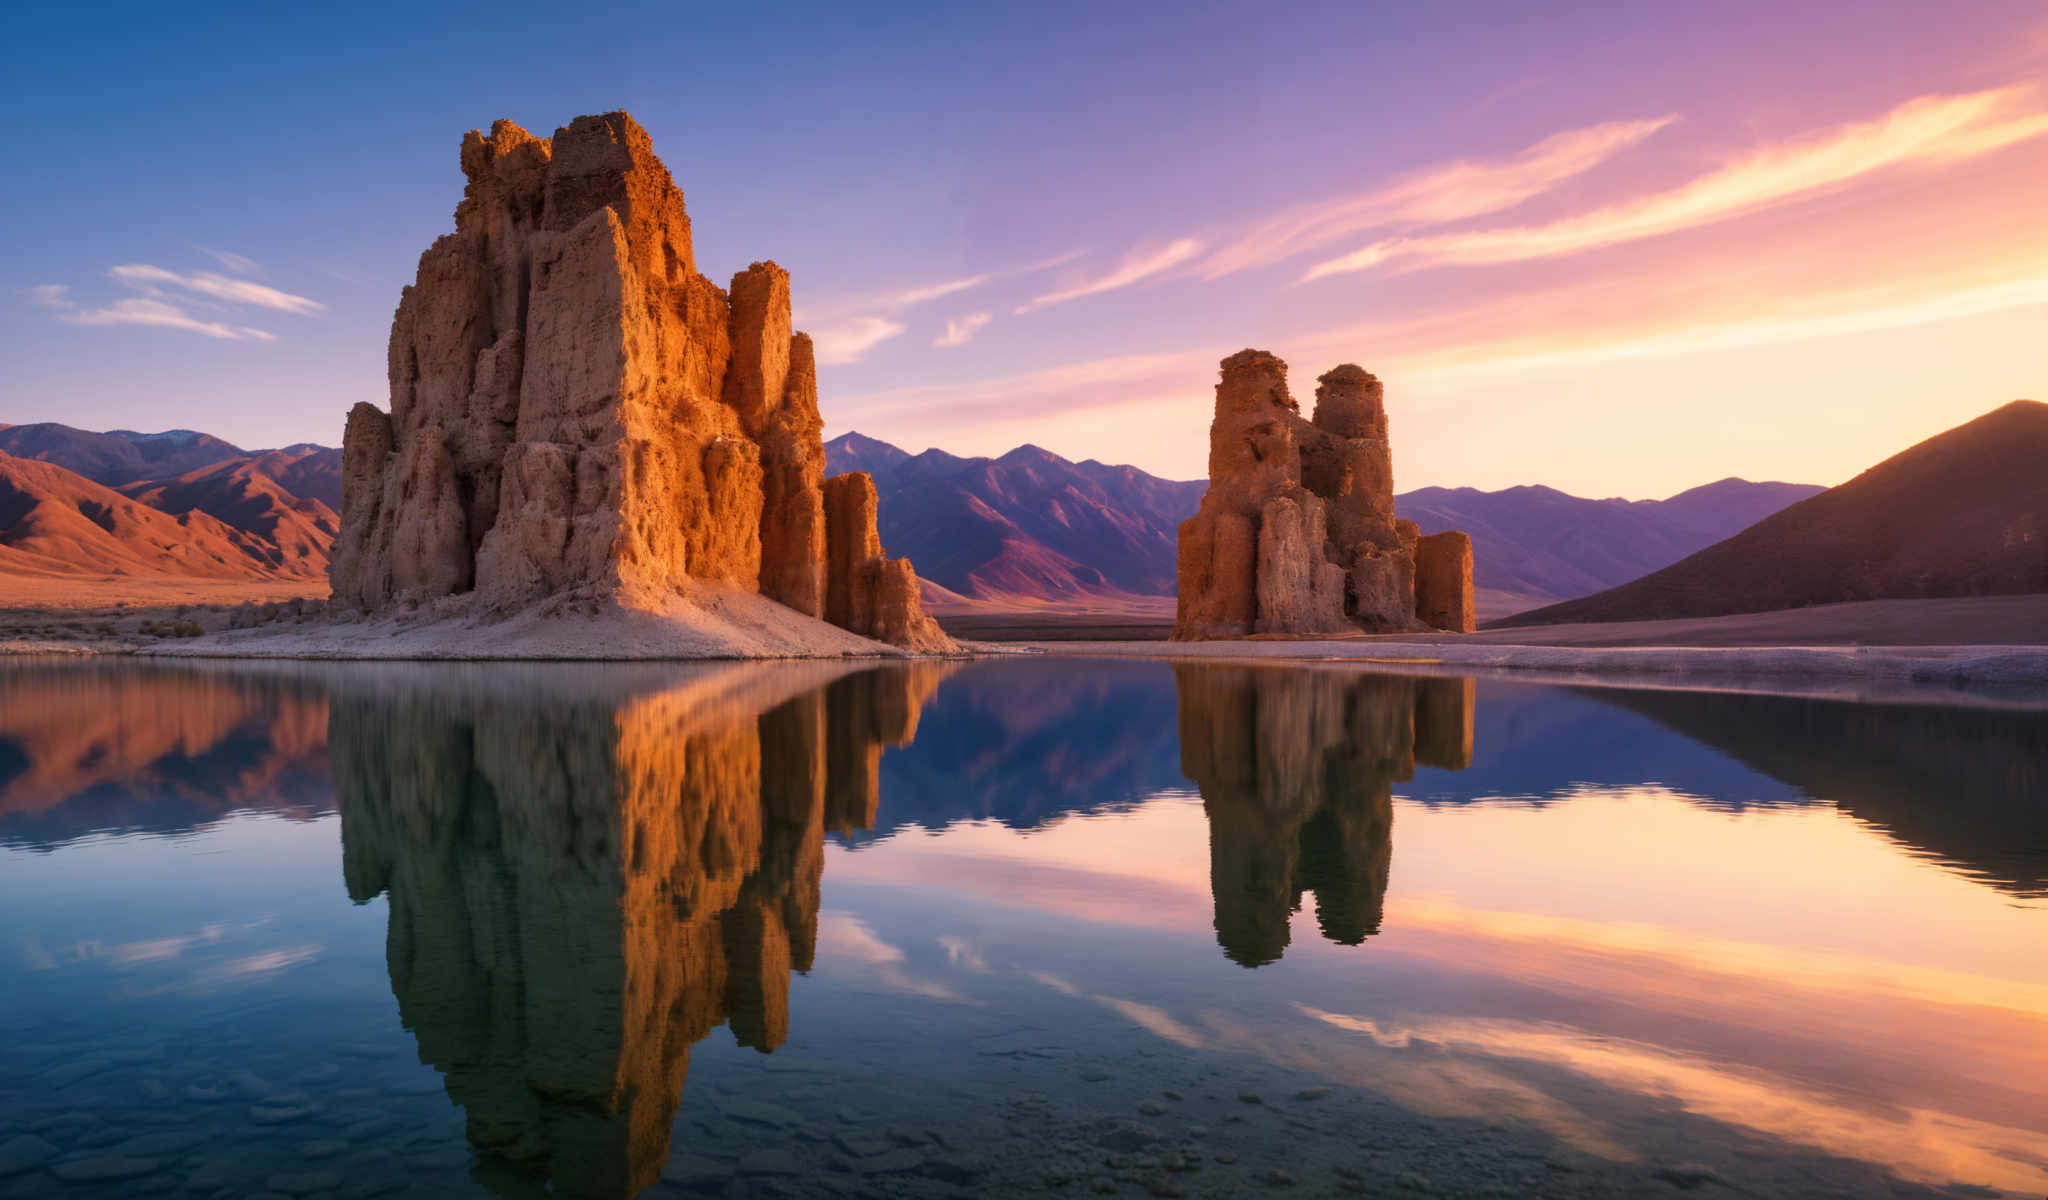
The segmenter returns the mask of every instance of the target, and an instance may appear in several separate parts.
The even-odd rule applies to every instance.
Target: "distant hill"
[[[1029,445],[998,458],[962,458],[934,450],[916,455],[856,432],[827,442],[828,471],[866,470],[876,478],[884,544],[912,559],[922,578],[976,600],[999,603],[1102,602],[1109,606],[1135,597],[1170,598],[1175,590],[1177,528],[1198,506],[1207,481],[1169,481],[1131,467],[1069,461]],[[1728,479],[1659,501],[1587,500],[1541,486],[1498,490],[1427,488],[1397,496],[1397,511],[1429,532],[1457,528],[1472,534],[1483,614],[1499,615],[1612,586],[1683,557],[1792,502],[1823,490],[1815,486]]]
[[[1664,569],[1600,593],[1515,616],[1506,625],[1710,616],[1775,610],[1857,600],[2048,592],[2048,404],[2017,401],[1910,448],[1837,487],[1793,505]]]
[[[0,573],[46,577],[124,576],[134,578],[273,579],[324,574],[325,554],[317,563],[281,561],[275,545],[196,509],[175,516],[128,497],[56,465],[0,454]]]
[[[308,461],[335,455],[316,447],[299,447],[221,461],[166,480],[145,479],[120,488],[123,494],[170,514],[197,509],[263,541],[274,549],[272,565],[291,574],[324,575],[339,527],[339,516],[325,501],[287,489],[277,476],[283,475],[324,491],[318,467],[306,468]]]

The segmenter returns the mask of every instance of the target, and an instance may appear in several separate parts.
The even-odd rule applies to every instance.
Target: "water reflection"
[[[47,851],[89,833],[110,829],[172,834],[188,832],[235,810],[262,809],[307,818],[328,808],[325,692],[285,675],[209,672],[120,661],[89,660],[8,665],[0,714],[0,844]]]
[[[480,1183],[501,1195],[629,1196],[652,1184],[664,1164],[693,1045],[724,1023],[739,1044],[770,1053],[787,1039],[789,974],[810,970],[816,952],[825,833],[868,830],[880,808],[883,749],[912,746],[923,706],[953,666],[920,664],[843,673],[820,667],[708,668],[637,690],[628,676],[568,697],[542,670],[511,668],[334,689],[330,733],[348,895],[358,903],[388,895],[387,962],[402,1021],[466,1115]],[[1287,943],[1289,915],[1311,891],[1324,936],[1352,946],[1379,930],[1392,852],[1392,789],[1420,761],[1455,769],[1471,757],[1473,683],[1250,668],[1176,671],[1182,770],[1199,786],[1210,821],[1216,932],[1227,956],[1248,967],[1276,960]]]
[[[1392,787],[1412,778],[1417,761],[1454,770],[1470,763],[1475,692],[1473,680],[1400,678],[1282,668],[1181,665],[1175,667],[1182,771],[1199,788],[1210,823],[1211,877],[1217,939],[1230,959],[1250,968],[1277,960],[1288,943],[1290,919],[1305,892],[1314,893],[1318,925],[1326,939],[1352,946],[1379,931],[1392,854]]]
[[[2022,708],[1853,704],[1842,701],[1716,693],[1602,689],[1592,693],[1606,705],[1645,716],[1864,821],[1914,852],[2021,897],[2048,897],[2048,714]]]
[[[1919,1180],[2036,1181],[2042,1036],[2038,906],[2048,874],[2044,713],[1383,677],[1337,668],[1037,661],[966,665],[306,666],[249,671],[118,663],[8,668],[0,711],[0,839],[41,868],[164,844],[86,835],[110,829],[185,836],[242,807],[302,818],[339,808],[341,874],[354,901],[387,898],[348,968],[409,1030],[359,1000],[350,1008],[432,1067],[461,1124],[395,1146],[408,1172],[434,1167],[432,1140],[496,1195],[633,1196],[670,1166],[672,1187],[768,1187],[795,1152],[825,1192],[902,1192],[907,1170],[937,1193],[982,1176],[932,1147],[1045,1157],[1093,1146],[1082,1184],[1100,1167],[1105,1112],[1241,1135],[1236,1153],[1351,1155],[1369,1127],[1386,1155],[1448,1162],[1482,1120],[1540,1131],[1532,1162],[1574,1147],[1587,1189],[1656,1176],[1596,1173],[1663,1139],[1804,1171],[1787,1146]],[[1285,1116],[1326,1121],[1301,1146],[1232,1118],[1267,1119],[1209,1076],[1262,1060],[1292,1082],[1258,1089],[1282,1101],[1310,1079],[1354,1090]],[[113,1070],[93,1032],[36,1064],[37,1080],[102,1070],[44,1095],[0,1089],[0,1111],[47,1102],[54,1131]],[[171,961],[171,939],[79,923],[40,981],[79,961]],[[1045,1091],[1082,1116],[1021,1144],[1035,1100],[991,1130],[970,1122]],[[97,887],[128,908],[180,891],[170,872]],[[254,928],[284,886],[273,874],[227,911]],[[80,989],[80,1029],[144,1026]],[[922,1086],[886,1117],[867,1120],[876,1078]],[[332,1070],[335,1111],[373,1102],[353,1065]],[[202,1083],[268,1042],[214,1044]],[[342,973],[339,954],[276,960],[281,971]],[[914,1149],[896,1138],[904,1122],[946,1128]],[[48,1031],[27,1018],[6,1025],[24,1048]],[[1396,808],[1401,808],[1403,873],[1391,886]],[[322,948],[286,917],[279,944]],[[1088,1042],[1088,1015],[1120,1022]],[[2010,949],[2023,970],[1986,965]]]
[[[388,966],[403,1021],[467,1115],[469,1139],[482,1156],[477,1179],[500,1195],[628,1196],[653,1183],[664,1162],[692,1045],[724,1022],[739,1043],[769,1053],[787,1038],[789,973],[809,970],[816,950],[824,831],[872,822],[881,748],[910,739],[919,708],[946,668],[923,665],[873,670],[824,685],[819,668],[717,668],[646,694],[554,697],[543,674],[524,681],[496,671],[469,689],[459,684],[336,698],[331,727],[348,893],[359,902],[389,894]]]

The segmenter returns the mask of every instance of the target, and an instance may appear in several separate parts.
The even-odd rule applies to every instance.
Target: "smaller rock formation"
[[[828,622],[853,632],[918,652],[945,653],[956,649],[952,641],[922,609],[917,577],[908,560],[884,557],[877,528],[878,497],[870,474],[852,471],[824,481],[826,588],[824,615]]]
[[[1462,531],[1446,531],[1417,538],[1414,545],[1415,600],[1417,617],[1431,627],[1446,631],[1468,633],[1476,629],[1473,583],[1473,555],[1470,537]]]
[[[1381,383],[1356,365],[1342,365],[1320,377],[1314,419],[1304,419],[1286,385],[1286,363],[1270,353],[1248,349],[1223,360],[1211,432],[1210,485],[1197,514],[1179,527],[1177,641],[1259,635],[1301,636],[1436,629],[1472,630],[1471,544],[1464,534],[1435,535],[1429,550],[1432,573],[1426,588],[1417,581],[1419,529],[1394,517],[1391,451]]]

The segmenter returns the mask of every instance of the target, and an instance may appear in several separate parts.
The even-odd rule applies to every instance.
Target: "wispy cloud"
[[[1203,253],[1205,243],[1195,238],[1180,238],[1162,247],[1137,249],[1129,253],[1108,273],[1036,297],[1015,309],[1018,314],[1025,314],[1058,304],[1131,286],[1188,262]]]
[[[988,974],[990,969],[984,957],[972,944],[955,935],[943,935],[936,940],[946,952],[950,964],[979,974]]]
[[[248,275],[262,273],[262,265],[255,260],[241,254],[197,244],[196,248],[216,260],[226,269],[237,274]]]
[[[1783,145],[1764,148],[1673,189],[1544,224],[1382,240],[1310,268],[1302,281],[1364,270],[1395,259],[1414,265],[1482,265],[1556,257],[1708,225],[1844,186],[1881,171],[1907,166],[1951,163],[1993,152],[2048,133],[2048,116],[2030,87],[2011,87],[1953,96],[1925,96],[1903,104],[1878,119],[1849,124]]]
[[[1199,397],[1202,377],[1213,376],[1217,356],[1209,350],[1130,355],[1068,363],[1046,369],[964,383],[908,387],[848,397],[838,402],[844,411],[879,414],[908,410],[929,413],[937,409],[962,417],[1027,409],[1042,415],[1082,407],[1119,405],[1157,392],[1162,385],[1193,389],[1189,394]]]
[[[1465,348],[1459,358],[1414,374],[1462,375],[1478,372],[1517,371],[1631,361],[1777,345],[1929,325],[2015,309],[2048,305],[2048,272],[1903,299],[1883,296],[1829,296],[1810,311],[1765,314],[1732,320],[1687,324],[1660,330],[1605,336],[1586,336],[1572,344],[1542,347]]]
[[[883,940],[855,914],[840,910],[828,910],[820,914],[818,943],[821,956],[828,961],[861,968],[884,990],[955,1003],[974,1003],[953,988],[905,969],[906,957],[901,949]]]
[[[828,364],[843,364],[857,362],[873,347],[903,333],[905,327],[899,322],[880,316],[854,316],[814,327],[811,332],[817,362]]]
[[[319,302],[246,280],[205,272],[186,275],[148,264],[126,264],[112,268],[108,274],[119,282],[148,291],[164,287],[175,288],[229,303],[248,305],[299,315],[313,315],[324,311],[325,306]]]
[[[933,346],[941,348],[953,348],[964,344],[993,319],[989,312],[978,312],[957,318],[952,318],[947,321],[944,333],[934,340]]]
[[[107,277],[142,294],[95,307],[85,307],[72,298],[68,284],[43,284],[31,289],[33,303],[55,311],[60,320],[80,326],[139,326],[182,330],[221,340],[246,341],[276,341],[274,333],[218,317],[232,305],[311,317],[325,311],[324,303],[254,282],[210,272],[182,273],[150,264],[132,263],[111,267]],[[237,264],[254,269],[257,264],[239,255],[199,247],[235,270]]]
[[[895,318],[907,309],[981,286],[992,277],[985,273],[889,291],[827,305],[823,310],[807,308],[795,314],[795,324],[811,332],[818,362],[826,364],[846,364],[860,361],[872,348],[903,333],[905,326]]]
[[[260,329],[199,319],[173,303],[151,298],[129,298],[98,309],[63,311],[59,319],[81,326],[140,325],[184,330],[220,339],[274,341],[275,335]]]
[[[1268,219],[1216,251],[1202,266],[1203,277],[1211,280],[1246,269],[1268,265],[1369,229],[1410,224],[1440,224],[1481,216],[1511,208],[1597,166],[1676,121],[1675,115],[1651,119],[1614,121],[1558,133],[1504,158],[1459,161],[1423,168],[1383,187],[1360,194],[1294,208]]]
[[[981,286],[990,280],[990,274],[985,273],[907,289],[877,297],[874,305],[885,312],[895,312]]]

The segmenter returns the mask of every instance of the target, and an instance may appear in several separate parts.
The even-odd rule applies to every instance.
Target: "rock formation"
[[[1424,679],[1186,663],[1176,665],[1182,773],[1198,787],[1210,823],[1211,879],[1217,939],[1229,959],[1250,968],[1278,960],[1290,941],[1290,919],[1305,893],[1314,893],[1318,928],[1330,941],[1353,946],[1379,931],[1391,860],[1392,784],[1412,778],[1416,763],[1459,770],[1470,764],[1475,688],[1470,679]]]
[[[468,595],[490,612],[505,612],[557,597],[590,611],[608,605],[659,612],[675,597],[721,587],[762,595],[809,619],[826,616],[825,594],[842,583],[877,600],[868,632],[928,651],[953,647],[922,614],[911,567],[872,552],[846,562],[858,581],[828,580],[821,429],[811,340],[791,328],[789,276],[773,263],[753,263],[723,291],[696,270],[683,198],[637,123],[620,111],[577,120],[543,140],[506,121],[466,136],[460,157],[468,182],[453,232],[422,254],[416,283],[403,291],[389,339],[390,413],[358,403],[345,427],[342,525],[331,572],[334,596],[343,607],[382,612]]]
[[[1287,388],[1285,363],[1269,353],[1248,349],[1223,360],[1211,433],[1209,488],[1196,515],[1179,526],[1177,641],[1269,634],[1302,636],[1438,628],[1471,631],[1470,540],[1455,534],[1465,547],[1462,594],[1458,594],[1450,544],[1431,548],[1433,571],[1426,589],[1417,585],[1417,528],[1394,517],[1391,449],[1380,381],[1355,365],[1341,365],[1320,377],[1314,419],[1304,419]],[[1438,623],[1436,614],[1464,614],[1456,623]]]
[[[1470,537],[1462,531],[1448,531],[1417,537],[1413,547],[1416,613],[1419,619],[1433,628],[1456,632],[1473,632],[1476,626],[1473,580],[1473,554]]]
[[[954,648],[950,638],[922,611],[917,579],[907,559],[888,559],[883,555],[877,527],[878,496],[870,475],[853,471],[827,480],[824,486],[825,563],[828,580],[822,613],[829,622],[853,632],[920,652],[945,653]]]
[[[480,1155],[474,1177],[497,1195],[631,1197],[654,1184],[665,1162],[693,1046],[723,1022],[739,1044],[770,1053],[788,1038],[789,974],[810,969],[815,955],[827,825],[871,820],[878,743],[909,738],[920,702],[953,664],[908,663],[846,676],[844,667],[813,663],[698,667],[682,677],[635,668],[578,675],[503,665],[384,677],[335,695],[331,726],[346,889],[358,903],[388,893],[387,965],[401,1018],[467,1118],[468,1138]]]

